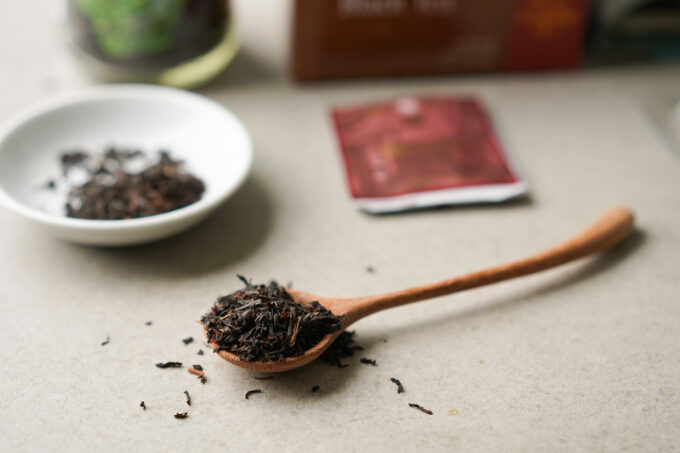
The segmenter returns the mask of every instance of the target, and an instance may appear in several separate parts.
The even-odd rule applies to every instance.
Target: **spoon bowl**
[[[332,344],[342,331],[363,317],[388,308],[436,297],[486,285],[534,273],[564,264],[593,253],[606,251],[626,239],[634,231],[634,215],[627,207],[614,207],[605,212],[590,226],[566,242],[547,250],[524,259],[440,282],[395,292],[375,296],[356,298],[336,298],[319,296],[295,290],[287,290],[296,302],[306,304],[317,301],[337,316],[342,316],[341,329],[328,334],[318,343],[299,356],[287,358],[283,361],[272,361],[262,362],[241,360],[235,355],[227,351],[217,351],[221,358],[235,365],[248,370],[264,373],[272,373],[288,371],[305,365],[315,360]],[[215,350],[219,346],[208,338],[208,344]],[[203,333],[208,337],[206,328]]]

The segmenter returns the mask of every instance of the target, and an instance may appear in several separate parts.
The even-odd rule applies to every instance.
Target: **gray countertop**
[[[256,155],[253,173],[241,190],[210,219],[189,232],[155,244],[125,249],[98,249],[71,245],[44,235],[13,214],[0,208],[0,362],[0,444],[12,451],[60,450],[79,451],[361,451],[425,450],[430,451],[668,451],[680,449],[680,253],[680,165],[678,151],[648,107],[664,105],[680,97],[680,67],[590,70],[542,75],[491,75],[326,83],[299,87],[285,80],[279,63],[268,63],[247,39],[244,51],[223,76],[199,91],[236,112],[251,132]],[[527,255],[567,238],[612,204],[628,204],[637,214],[639,232],[617,251],[534,276],[382,312],[356,324],[356,338],[378,367],[360,365],[356,356],[344,370],[317,363],[267,381],[255,381],[249,373],[226,364],[203,345],[197,320],[217,296],[237,288],[236,272],[260,281],[275,278],[314,293],[338,296],[367,295],[434,281]],[[531,198],[502,205],[456,207],[385,216],[369,216],[354,209],[348,196],[328,115],[328,106],[407,93],[471,94],[484,99],[531,182]],[[40,1],[14,2],[15,13],[0,16],[1,87],[0,122],[21,108],[52,93],[88,83],[68,64],[52,15],[37,15]],[[153,363],[171,360],[202,364],[209,378],[205,386],[183,369],[157,369]],[[409,401],[433,410],[432,417],[408,407]],[[402,380],[407,393],[397,395],[391,376]],[[189,419],[175,420],[171,414],[189,409]],[[246,401],[243,394],[255,387],[264,391]],[[183,390],[191,392],[193,405],[186,407]],[[189,335],[198,340],[187,346],[180,340]]]

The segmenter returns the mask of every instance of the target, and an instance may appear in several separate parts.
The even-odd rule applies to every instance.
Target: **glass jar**
[[[239,48],[233,27],[229,0],[68,0],[68,25],[70,40],[76,58],[90,74],[97,78],[108,81],[125,81],[154,82],[172,86],[188,88],[204,83],[221,72],[232,59]]]

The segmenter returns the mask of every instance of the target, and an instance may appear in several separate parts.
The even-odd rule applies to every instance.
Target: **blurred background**
[[[61,38],[81,57],[108,64],[109,74],[99,74],[113,78],[117,67],[137,68],[141,79],[145,69],[167,67],[196,58],[220,47],[225,39],[230,41],[232,51],[222,52],[228,62],[239,47],[252,59],[301,80],[350,77],[493,71],[541,70],[643,62],[676,61],[680,58],[680,2],[675,0],[495,0],[483,3],[463,0],[262,0],[255,2],[243,0],[67,0],[47,3],[28,0],[16,9],[5,33],[17,40],[16,51],[14,58],[28,57],[41,35],[51,36],[51,42]]]
[[[460,74],[502,78],[504,74],[579,71],[608,71],[611,75],[653,65],[659,67],[672,65],[680,59],[680,0],[495,0],[485,3],[467,0],[230,0],[70,0],[47,2],[29,0],[16,4],[5,1],[5,11],[12,11],[12,20],[5,21],[3,34],[15,42],[3,49],[4,69],[0,75],[0,82],[34,91],[37,86],[50,92],[95,81],[147,81],[192,88],[212,81],[227,87],[271,82],[302,83],[324,80]],[[654,86],[647,86],[642,104],[672,140],[679,138],[673,93],[653,94]]]

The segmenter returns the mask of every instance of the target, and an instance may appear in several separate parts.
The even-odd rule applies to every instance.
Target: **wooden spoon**
[[[634,230],[634,218],[632,212],[624,207],[614,207],[605,212],[591,225],[568,241],[548,250],[521,260],[483,270],[440,282],[386,294],[359,298],[341,298],[323,297],[295,290],[288,290],[296,302],[303,303],[318,301],[333,313],[342,316],[342,329],[345,329],[362,318],[382,310],[405,304],[482,286],[534,273],[558,266],[596,252],[602,252],[623,241]],[[226,351],[218,351],[219,355],[230,363],[249,370],[266,373],[271,373],[287,371],[306,365],[320,356],[340,334],[341,329],[326,336],[316,345],[298,357],[288,358],[284,361],[250,362],[240,360],[237,356]],[[216,343],[208,342],[213,349],[218,348]]]

